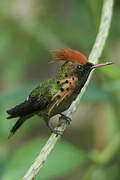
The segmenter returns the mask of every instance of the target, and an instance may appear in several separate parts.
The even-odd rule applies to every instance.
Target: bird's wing
[[[48,105],[51,98],[51,93],[50,95],[49,90],[52,87],[48,86],[48,83],[47,82],[43,82],[45,83],[42,83],[36,88],[32,91],[26,100],[22,103],[18,105],[7,111],[7,112],[10,116],[7,118],[9,119],[17,117],[26,116],[31,115],[29,114],[33,114],[43,109]]]

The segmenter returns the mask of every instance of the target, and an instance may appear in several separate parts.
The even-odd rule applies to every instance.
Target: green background
[[[55,75],[60,65],[59,63],[51,64],[47,64],[51,57],[49,50],[53,50],[59,48],[72,48],[82,52],[88,57],[96,37],[100,21],[102,4],[102,0],[51,0],[1,0],[0,3],[0,180],[18,180],[23,176],[39,153],[41,149],[50,135],[50,131],[42,121],[36,116],[28,120],[12,138],[8,139],[9,132],[16,120],[7,120],[7,115],[6,110],[23,101],[38,83]],[[81,103],[77,111],[73,116],[71,124],[65,131],[63,136],[56,146],[38,175],[35,180],[45,179],[54,180],[63,180],[67,179],[72,180],[120,180],[120,89],[120,1],[116,0],[115,2],[112,22],[110,32],[103,52],[99,62],[111,61],[115,63],[114,65],[98,69],[94,71],[92,78],[86,92],[82,98]]]

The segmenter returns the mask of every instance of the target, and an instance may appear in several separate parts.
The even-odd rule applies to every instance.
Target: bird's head
[[[79,80],[87,80],[88,76],[92,70],[97,68],[100,67],[112,64],[112,62],[110,62],[99,64],[93,64],[87,61],[87,58],[81,53],[75,50],[69,49],[71,48],[65,49],[61,48],[61,49],[53,51],[52,50],[53,56],[52,62],[64,61],[65,62],[61,67],[59,70],[58,75],[59,79],[64,79],[65,77],[69,77],[74,75],[78,77]]]

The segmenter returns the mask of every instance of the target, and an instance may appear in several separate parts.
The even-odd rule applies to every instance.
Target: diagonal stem
[[[103,5],[101,20],[100,25],[96,39],[90,54],[88,60],[93,63],[97,63],[100,56],[101,56],[109,31],[111,21],[112,17],[112,12],[114,0],[104,0]],[[41,151],[37,158],[36,158],[34,163],[33,163],[28,171],[22,179],[23,180],[31,180],[36,176],[40,169],[44,164],[49,154],[52,150],[59,139],[61,135],[57,136],[57,138],[55,134],[52,134]],[[88,84],[90,80],[90,77],[86,84],[82,90],[82,92],[78,95],[77,99],[73,102],[69,109],[65,112],[65,115],[71,118],[73,113],[73,111],[74,113],[79,105],[80,101],[80,100],[82,96],[85,91]],[[62,119],[62,121],[61,126],[56,129],[59,130],[63,130],[64,131],[67,125],[66,124],[64,119]]]

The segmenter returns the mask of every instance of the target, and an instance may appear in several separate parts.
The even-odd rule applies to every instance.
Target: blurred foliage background
[[[35,117],[31,119],[23,125],[13,138],[8,139],[9,132],[16,120],[6,120],[7,115],[6,110],[23,101],[37,84],[42,81],[55,75],[60,64],[47,64],[51,57],[50,56],[49,50],[68,47],[79,50],[88,56],[95,40],[99,25],[102,5],[103,0],[63,0],[59,1],[55,0],[1,0],[0,3],[0,180],[17,180],[21,178],[30,166],[46,141],[50,133],[44,122],[40,121],[39,117]],[[97,70],[93,73],[93,77],[77,111],[74,115],[72,123],[66,130],[64,135],[55,147],[44,167],[35,179],[54,180],[64,179],[75,180],[120,180],[120,89],[120,1],[116,0],[115,3],[112,23],[109,36],[102,56],[99,62],[111,61],[116,64]]]

